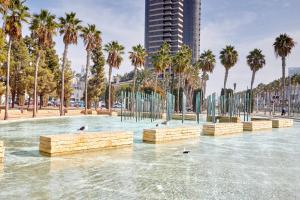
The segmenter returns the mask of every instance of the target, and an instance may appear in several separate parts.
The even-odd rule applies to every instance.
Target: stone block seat
[[[241,118],[236,116],[231,117],[227,116],[217,116],[215,117],[217,121],[218,119],[219,121],[219,123],[241,123]],[[212,121],[212,116],[208,116],[207,118],[207,122],[212,122],[213,120]]]
[[[242,133],[243,131],[243,124],[241,123],[209,123],[203,125],[203,133],[204,135],[213,136],[229,135],[231,134]]]
[[[292,127],[294,122],[293,119],[281,118],[277,118],[279,119],[272,119],[272,127],[275,128],[283,128]]]
[[[131,146],[133,143],[133,132],[123,131],[110,132],[106,131],[107,132],[95,132],[72,134],[62,134],[54,135],[40,136],[39,150],[43,155],[50,156],[55,156],[59,155],[79,153],[91,151],[95,151],[108,149],[122,147]]]
[[[191,127],[185,126],[183,127],[178,127],[170,128],[168,127],[164,128],[144,129],[143,134],[143,141],[147,143],[161,143],[179,140],[190,139],[195,138],[193,139],[199,138],[201,132],[201,128],[199,126]]]
[[[257,121],[243,122],[243,127],[244,131],[254,131],[265,130],[272,129],[272,121],[270,120],[259,120]]]

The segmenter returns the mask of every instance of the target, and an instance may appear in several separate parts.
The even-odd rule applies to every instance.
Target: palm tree
[[[77,45],[78,39],[78,33],[81,29],[82,28],[80,24],[81,22],[80,20],[76,18],[76,13],[72,12],[70,13],[66,13],[66,14],[65,18],[61,17],[60,19],[59,17],[60,23],[60,35],[63,35],[64,49],[62,64],[62,68],[61,87],[61,95],[60,99],[61,103],[60,110],[60,116],[64,115],[64,72],[67,61],[68,47],[72,44]]]
[[[16,40],[19,40],[22,36],[22,22],[27,22],[27,18],[30,16],[28,10],[29,10],[21,1],[17,0],[13,0],[8,10],[7,11],[4,23],[4,31],[7,36],[8,34],[9,40],[8,45],[6,71],[6,86],[5,107],[5,111],[4,120],[8,119],[9,97],[9,89],[10,91],[9,84],[10,72],[11,50],[12,42]]]
[[[159,74],[163,72],[163,70],[164,70],[160,61],[160,57],[159,52],[157,52],[153,55],[152,56],[152,63],[154,68],[155,74],[155,82],[154,91],[156,94],[157,90],[157,86],[158,78]]]
[[[180,89],[182,86],[181,79],[182,73],[184,73],[187,68],[191,65],[192,55],[192,53],[189,47],[185,45],[183,45],[176,54],[173,59],[173,69],[176,74],[178,74],[178,78],[177,97],[177,112],[179,112],[179,97]]]
[[[166,91],[166,79],[165,72],[168,67],[170,68],[172,63],[172,58],[171,53],[170,44],[166,42],[164,42],[160,48],[152,57],[152,61],[154,68],[156,72],[155,90],[156,92],[157,87],[157,83],[158,75],[161,73],[163,73],[163,78],[165,93]]]
[[[33,113],[33,117],[36,117],[37,105],[37,87],[38,71],[40,59],[44,50],[47,48],[51,47],[53,43],[53,37],[56,33],[56,28],[57,30],[58,25],[55,20],[55,15],[53,15],[47,10],[41,10],[40,14],[37,14],[33,15],[33,20],[32,18],[30,29],[32,32],[32,36],[35,41],[37,45],[37,54],[35,66],[34,85],[34,91],[33,100],[34,106]]]
[[[274,47],[276,57],[281,57],[282,61],[282,87],[281,91],[282,95],[282,109],[284,108],[285,96],[285,80],[286,62],[286,57],[290,54],[291,54],[292,49],[294,48],[296,43],[295,42],[291,37],[286,34],[282,34],[278,37],[277,37],[273,45]]]
[[[2,15],[3,23],[3,27],[2,28],[4,33],[5,29],[5,23],[7,15],[8,10],[12,4],[12,1],[10,0],[0,0],[0,12]]]
[[[266,63],[265,57],[262,53],[262,50],[258,49],[253,49],[255,50],[251,51],[247,57],[247,63],[249,66],[252,72],[251,84],[250,89],[252,94],[252,92],[253,86],[255,78],[256,72],[262,68],[263,68]]]
[[[137,71],[138,69],[142,69],[144,66],[147,54],[145,48],[141,45],[139,43],[139,45],[132,47],[132,51],[129,52],[129,59],[130,59],[132,64],[134,67],[134,76],[132,92],[133,94],[135,93],[136,81],[137,75]]]
[[[203,83],[204,88],[203,91],[203,95],[205,98],[206,88],[206,81],[208,76],[207,75],[208,71],[210,73],[212,73],[214,69],[216,64],[216,60],[215,56],[211,50],[206,50],[208,51],[203,51],[205,52],[201,54],[199,59],[197,63],[197,67],[203,71],[203,79],[204,85]]]
[[[225,69],[224,88],[224,96],[226,99],[226,87],[228,76],[229,70],[237,63],[238,59],[238,52],[236,51],[234,46],[228,45],[230,46],[226,46],[220,53],[220,57],[221,63],[224,67]]]
[[[109,88],[108,86],[109,91],[108,96],[109,94],[108,107],[109,111],[111,111],[111,82],[112,68],[117,68],[118,70],[123,60],[122,56],[124,53],[124,46],[123,46],[116,41],[109,42],[111,43],[106,44],[104,49],[108,54],[107,60],[106,61],[109,66],[109,82],[108,80]]]
[[[86,70],[85,77],[85,114],[87,114],[87,106],[88,100],[87,96],[88,80],[88,71],[90,64],[91,53],[96,47],[100,46],[102,41],[101,36],[101,32],[98,30],[97,30],[95,25],[94,24],[92,25],[88,24],[88,26],[83,28],[82,27],[82,32],[80,36],[82,37],[84,42],[87,54]]]
[[[165,94],[167,89],[166,77],[165,73],[167,69],[167,68],[171,68],[172,63],[172,59],[171,52],[170,44],[166,42],[164,42],[161,47],[159,51],[159,55],[161,65],[163,72],[163,78]],[[171,69],[168,70],[171,71]]]

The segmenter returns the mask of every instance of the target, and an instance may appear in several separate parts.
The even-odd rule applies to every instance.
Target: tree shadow
[[[29,151],[16,151],[9,154],[21,157],[42,157],[42,154],[41,156],[39,150],[31,150]]]

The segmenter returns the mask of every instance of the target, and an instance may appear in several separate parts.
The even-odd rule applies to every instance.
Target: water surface
[[[86,116],[88,117],[79,117],[29,121],[0,125],[0,140],[4,140],[6,148],[4,169],[0,170],[0,199],[139,199],[300,199],[300,126],[297,122],[294,128],[282,129],[274,129],[270,131],[243,134],[217,138],[201,136],[199,140],[193,141],[183,141],[157,145],[141,143],[142,129],[155,127],[156,122],[145,121],[137,123],[133,121],[120,122],[120,118]],[[133,148],[129,148],[50,158],[41,156],[38,151],[38,140],[40,135],[74,132],[82,125],[88,125],[89,131],[110,130],[130,130],[135,132]],[[187,155],[181,154],[184,148],[192,152]],[[172,122],[171,126],[179,126],[181,121]],[[187,124],[197,125],[194,121]]]

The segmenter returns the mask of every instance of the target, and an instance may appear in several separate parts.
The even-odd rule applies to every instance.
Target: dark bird
[[[156,127],[159,127],[159,124],[156,124]]]
[[[168,125],[170,123],[167,121],[165,121],[160,124],[164,125]]]
[[[88,126],[83,126],[79,128],[78,131],[84,131],[88,130]]]
[[[189,154],[191,152],[189,151],[184,148],[183,154]]]

